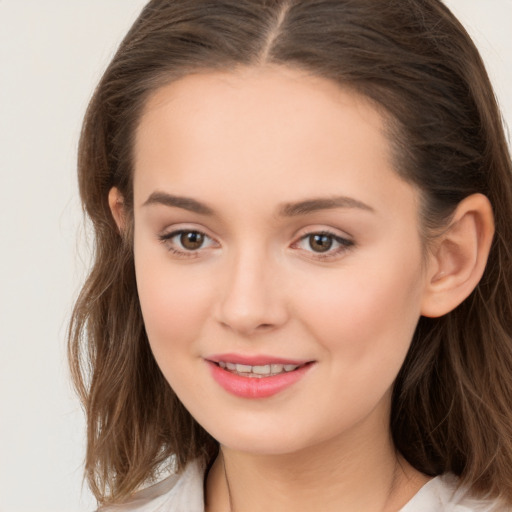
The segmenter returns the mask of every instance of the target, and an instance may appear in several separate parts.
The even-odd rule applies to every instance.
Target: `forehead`
[[[276,201],[296,200],[300,196],[356,193],[366,203],[365,196],[378,191],[382,180],[399,180],[393,168],[390,144],[385,133],[385,120],[379,111],[363,97],[340,87],[336,83],[299,70],[281,67],[259,68],[247,68],[227,73],[216,72],[192,74],[159,89],[148,100],[136,132],[134,159],[135,202],[141,202],[156,189],[169,190],[178,194],[189,195],[192,187],[195,195],[228,199],[229,192],[250,202],[274,197]]]
[[[309,131],[315,131],[318,135],[315,139],[323,138],[327,143],[330,138],[349,135],[340,131],[343,118],[357,113],[357,126],[352,125],[351,131],[364,125],[371,126],[375,132],[383,133],[385,125],[382,115],[362,96],[341,87],[332,81],[301,70],[282,66],[243,67],[233,72],[212,72],[191,74],[158,89],[151,95],[145,105],[136,135],[136,144],[148,142],[146,135],[154,137],[155,133],[147,133],[151,126],[156,129],[171,129],[171,123],[188,129],[185,135],[213,140],[217,134],[230,134],[233,140],[237,134],[239,138],[248,139],[248,135],[254,135],[250,147],[255,151],[259,149],[258,142],[264,143],[268,149],[268,139],[264,138],[261,128],[272,129],[289,139],[307,136],[308,140],[314,141],[310,133],[305,133],[305,124],[309,124]],[[241,134],[238,129],[243,126],[247,128]]]

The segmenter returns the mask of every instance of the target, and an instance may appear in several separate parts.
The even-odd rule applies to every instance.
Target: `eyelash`
[[[176,247],[177,244],[172,242],[173,238],[180,236],[184,234],[194,234],[202,236],[206,239],[212,239],[207,234],[199,230],[191,229],[183,229],[163,234],[158,237],[161,243],[163,243],[167,249],[169,251],[175,255],[182,258],[195,258],[199,257],[199,251],[202,247],[196,250],[178,249]]]
[[[332,232],[323,230],[324,231],[316,231],[310,232],[304,235],[296,242],[291,245],[295,247],[304,241],[306,244],[309,238],[311,244],[311,237],[317,236],[328,237],[333,243],[337,243],[338,247],[334,249],[329,248],[328,251],[324,252],[308,251],[314,254],[316,259],[323,260],[334,259],[354,247],[355,243],[351,240],[344,238],[333,233]]]
[[[355,243],[348,239],[339,236],[329,231],[316,231],[310,232],[300,237],[298,241],[293,243],[290,247],[295,248],[303,242],[314,236],[328,237],[334,243],[340,244],[332,251],[330,247],[326,252],[306,251],[314,254],[317,259],[322,260],[333,259],[354,247]],[[164,244],[168,251],[177,256],[183,258],[196,258],[200,256],[200,251],[205,247],[200,247],[194,250],[181,249],[177,248],[177,243],[172,242],[173,239],[184,234],[195,234],[203,237],[206,239],[213,240],[207,234],[199,230],[189,229],[182,229],[159,235],[158,237],[161,243]]]

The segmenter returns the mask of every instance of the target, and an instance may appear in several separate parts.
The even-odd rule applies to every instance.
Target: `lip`
[[[304,360],[281,358],[268,355],[245,355],[233,353],[226,353],[224,354],[213,355],[205,358],[208,361],[219,363],[220,361],[253,366],[273,364],[287,364],[300,366],[312,361],[310,360]]]
[[[291,360],[275,358],[248,357],[241,359],[228,358],[227,355],[223,355],[220,361],[238,362],[240,364],[249,364],[252,366],[263,364],[300,364],[304,365],[295,370],[268,377],[246,377],[232,373],[222,368],[211,357],[205,360],[209,367],[213,378],[223,389],[231,394],[241,398],[258,399],[270,397],[288,388],[302,379],[314,365],[313,361],[294,362]],[[255,364],[248,361],[257,361]]]

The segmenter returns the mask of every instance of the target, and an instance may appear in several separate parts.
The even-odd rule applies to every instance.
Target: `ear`
[[[494,219],[491,205],[487,197],[481,194],[472,194],[459,203],[449,226],[438,239],[430,256],[426,278],[427,280],[423,298],[421,314],[428,317],[439,317],[453,310],[468,297],[475,288],[483,275],[489,254],[494,233]]]
[[[108,199],[109,206],[113,217],[116,224],[121,234],[124,230],[125,224],[124,199],[118,188],[112,187],[109,192]]]

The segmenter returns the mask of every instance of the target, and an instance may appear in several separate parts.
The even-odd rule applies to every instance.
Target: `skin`
[[[467,245],[441,242],[425,264],[418,217],[419,191],[396,175],[382,115],[362,98],[326,80],[288,68],[270,67],[191,75],[158,90],[149,99],[137,129],[134,153],[134,253],[139,296],[150,345],[163,374],[194,418],[221,443],[221,453],[207,477],[207,511],[245,510],[317,510],[321,496],[322,510],[397,511],[429,480],[395,454],[389,431],[391,386],[402,364],[420,314],[440,315],[457,304],[483,272],[479,248],[492,234],[492,214],[484,200],[476,196],[454,216],[454,231]],[[225,391],[213,380],[205,359],[223,352],[315,361],[309,372],[298,383],[266,399],[239,398]],[[331,199],[335,196],[345,198],[338,206],[283,215],[284,206],[314,198]],[[203,245],[193,250],[182,245],[180,235],[168,236],[180,230],[205,233]],[[162,201],[162,194],[190,198],[206,207],[190,211],[190,202],[172,206]],[[122,196],[113,188],[109,199],[115,219],[123,226]],[[308,235],[327,232],[332,246],[326,253],[319,252]],[[229,503],[224,463],[231,495]],[[488,228],[483,236],[478,230],[482,225]]]

